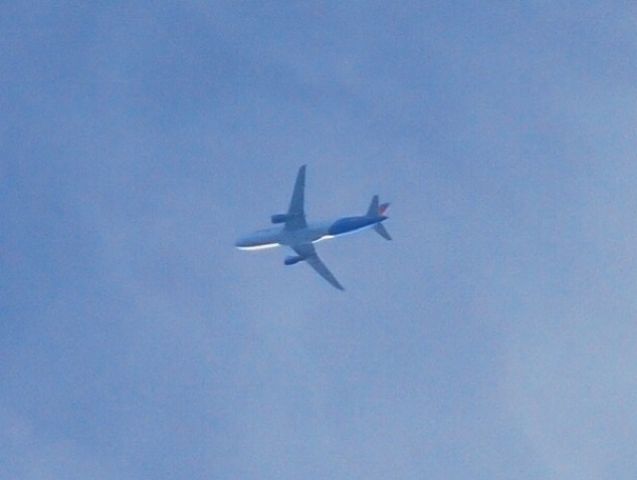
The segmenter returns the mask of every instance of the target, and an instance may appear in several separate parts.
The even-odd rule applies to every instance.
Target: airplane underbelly
[[[280,239],[280,243],[284,245],[296,245],[306,243],[313,243],[327,238],[327,228],[319,227],[311,227],[309,228],[287,232],[284,231]]]
[[[255,251],[268,249],[273,248],[280,246],[280,244],[278,243],[265,243],[263,244],[252,245],[242,246],[238,246],[236,247],[240,250],[251,251]]]
[[[325,240],[327,240],[335,238],[333,235],[328,235],[326,234],[312,241],[312,243],[316,243]]]
[[[234,244],[238,249],[243,250],[251,251],[273,248],[280,246],[281,244],[280,232],[275,230],[270,229],[268,230],[260,231],[241,238]]]

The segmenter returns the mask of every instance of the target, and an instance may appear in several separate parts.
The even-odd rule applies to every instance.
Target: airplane
[[[241,250],[259,250],[283,246],[289,246],[297,255],[285,257],[284,265],[292,265],[304,261],[333,286],[342,291],[344,288],[320,259],[313,244],[321,241],[356,232],[368,228],[372,228],[381,236],[387,240],[392,239],[382,222],[389,218],[385,215],[390,203],[379,204],[378,195],[374,195],[365,215],[341,218],[333,221],[311,224],[307,224],[304,206],[304,198],[306,165],[302,165],[298,171],[290,204],[287,213],[272,215],[271,222],[280,226],[257,231],[238,240],[234,245]]]

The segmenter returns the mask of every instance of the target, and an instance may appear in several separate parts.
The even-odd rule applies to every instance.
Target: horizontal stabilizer
[[[392,240],[392,238],[382,223],[378,223],[374,226],[374,230],[380,235],[387,240]]]

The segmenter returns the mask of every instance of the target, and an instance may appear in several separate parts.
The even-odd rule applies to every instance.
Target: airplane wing
[[[304,209],[304,200],[305,178],[306,165],[302,165],[299,170],[296,179],[293,193],[287,215],[288,215],[288,219],[285,224],[285,228],[288,230],[297,230],[307,227]]]
[[[306,261],[314,270],[331,284],[331,285],[340,290],[344,290],[344,288],[333,275],[317,255],[315,248],[310,242],[305,244],[297,245],[292,247],[298,255],[302,256],[304,261]]]

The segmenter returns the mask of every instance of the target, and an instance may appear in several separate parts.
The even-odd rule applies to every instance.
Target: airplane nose
[[[239,238],[238,238],[236,242],[235,243],[235,247],[238,248],[245,248],[250,247],[254,245],[254,243],[253,239],[249,236],[243,236]]]
[[[242,247],[246,246],[246,243],[244,237],[240,237],[235,243],[234,246],[237,247]]]

